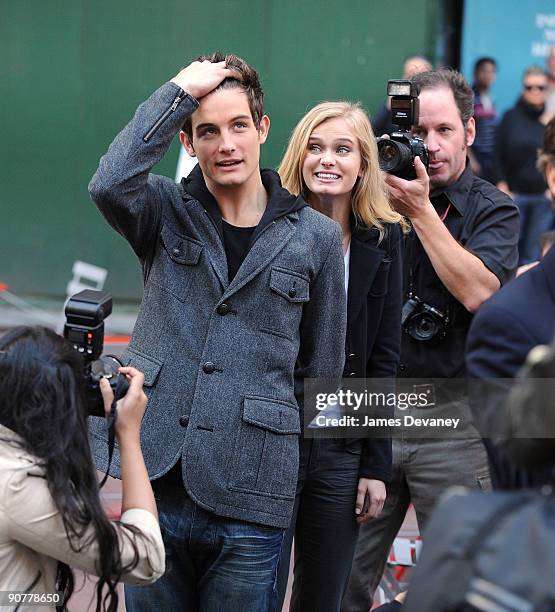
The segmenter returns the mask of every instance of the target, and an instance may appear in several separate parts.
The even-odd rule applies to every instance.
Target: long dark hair
[[[83,392],[83,358],[66,340],[45,327],[17,327],[0,339],[0,423],[21,436],[23,448],[37,458],[44,469],[52,498],[61,516],[72,548],[77,551],[86,549],[94,539],[98,546],[99,558],[97,563],[99,578],[96,588],[97,602],[96,611],[115,612],[118,604],[117,583],[123,572],[128,571],[138,563],[138,552],[130,533],[130,538],[135,548],[135,555],[129,567],[122,566],[116,529],[107,517],[101,505],[96,474],[88,440],[86,414]],[[67,602],[74,590],[74,576],[70,567],[60,562],[58,566],[57,588],[64,593],[63,611],[67,609]],[[93,537],[82,543],[85,531],[93,526]]]

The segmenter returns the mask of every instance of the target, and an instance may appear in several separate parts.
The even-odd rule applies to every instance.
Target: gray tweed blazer
[[[172,83],[166,83],[138,108],[133,119],[112,142],[90,184],[90,195],[110,224],[127,239],[140,260],[145,279],[144,294],[130,344],[122,360],[144,372],[148,404],[142,425],[141,442],[150,479],[159,478],[180,460],[184,485],[191,498],[204,508],[219,515],[284,528],[289,525],[294,500],[298,468],[299,394],[294,383],[306,377],[340,378],[343,369],[346,316],[344,270],[339,225],[308,207],[281,216],[260,233],[232,282],[228,282],[226,257],[222,240],[202,202],[195,200],[169,178],[148,173],[162,158],[185,119],[199,104]],[[107,446],[103,419],[90,418],[91,437],[98,468],[107,470]],[[117,447],[110,472],[119,478],[120,466]]]

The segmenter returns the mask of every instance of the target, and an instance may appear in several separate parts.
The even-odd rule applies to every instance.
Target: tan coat
[[[37,458],[18,447],[19,436],[0,424],[0,591],[25,591],[35,593],[54,593],[58,560],[91,574],[96,574],[95,564],[98,558],[98,548],[95,542],[78,552],[72,550],[62,520],[49,491],[43,468],[39,467]],[[164,573],[165,559],[163,543],[157,519],[149,512],[143,509],[128,509],[121,517],[121,524],[115,524],[122,554],[122,564],[128,564],[133,557],[132,536],[125,527],[126,523],[135,526],[142,532],[136,538],[140,559],[138,565],[123,577],[123,581],[135,584],[147,584],[155,581]],[[92,527],[81,540],[72,542],[78,550],[91,535]],[[31,607],[35,611],[43,608]],[[25,605],[18,610],[26,610]]]

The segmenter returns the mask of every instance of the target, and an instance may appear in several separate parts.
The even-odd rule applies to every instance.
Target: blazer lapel
[[[352,234],[349,267],[349,278],[347,308],[347,332],[350,336],[352,329],[363,303],[366,298],[371,287],[380,264],[385,254],[385,251],[374,246],[373,242],[369,242],[370,234],[369,230],[360,230]]]
[[[210,215],[197,200],[191,199],[187,203],[189,213],[191,218],[198,233],[198,237],[205,244],[210,263],[222,286],[222,291],[228,287],[228,275],[227,260],[223,243]]]
[[[296,230],[295,225],[292,220],[298,220],[298,213],[294,212],[286,216],[280,217],[271,223],[259,234],[232,281],[225,291],[222,300],[226,299],[230,296],[235,293],[254,278],[258,273],[266,267],[285,246],[292,237]]]

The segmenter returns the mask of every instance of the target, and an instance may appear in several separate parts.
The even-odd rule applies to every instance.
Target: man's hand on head
[[[412,220],[426,213],[432,205],[429,198],[429,178],[424,164],[418,156],[414,161],[416,174],[416,178],[410,181],[385,173],[385,181],[389,191],[391,203],[395,210],[404,216]]]
[[[212,91],[226,78],[234,78],[241,80],[239,73],[232,69],[226,68],[226,61],[212,62],[206,60],[201,62],[197,61],[193,62],[178,73],[171,81],[177,85],[184,91],[198,100]]]

